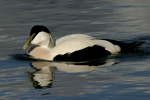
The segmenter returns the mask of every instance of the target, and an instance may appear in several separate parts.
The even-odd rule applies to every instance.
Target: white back
[[[119,46],[115,45],[112,44],[112,43],[105,40],[100,40],[94,39],[94,38],[89,36],[85,37],[84,36],[82,37],[76,37],[77,35],[71,38],[69,38],[65,37],[64,40],[65,41],[57,42],[56,47],[53,48],[51,52],[51,59],[52,59],[57,55],[61,54],[62,55],[66,53],[71,53],[75,51],[80,50],[87,47],[91,47],[95,45],[98,45],[104,47],[105,49],[106,50],[112,53],[113,54],[117,53],[121,50]]]
[[[60,43],[72,38],[74,39],[75,38],[87,38],[91,39],[89,38],[94,39],[93,37],[87,35],[81,34],[74,34],[70,35],[64,36],[56,40],[56,45],[58,45]]]

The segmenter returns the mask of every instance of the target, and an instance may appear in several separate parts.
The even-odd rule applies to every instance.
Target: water
[[[150,22],[149,18],[150,14],[150,0],[97,0],[93,1],[89,0],[62,0],[64,1],[56,0],[43,0],[45,1],[37,0],[38,1],[28,0],[24,1],[20,0],[12,0],[10,1],[0,1],[0,48],[0,99],[3,100],[47,100],[81,100],[85,99],[90,100],[92,99],[97,100],[149,100],[150,98],[150,60],[150,48],[149,44],[150,36]],[[78,33],[85,34],[99,38],[106,38],[118,40],[125,42],[140,41],[145,41],[145,44],[140,47],[141,52],[125,54],[107,59],[96,66],[80,65],[76,64],[76,65],[66,62],[51,62],[24,60],[14,59],[12,55],[17,54],[23,54],[27,51],[22,51],[22,47],[28,37],[31,27],[37,24],[41,24],[47,26],[55,39],[65,35]]]

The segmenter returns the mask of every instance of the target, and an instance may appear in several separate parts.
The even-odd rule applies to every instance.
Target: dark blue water
[[[93,99],[94,100],[149,100],[150,98],[150,48],[149,50],[150,36],[150,0],[144,0],[97,0],[93,1],[87,0],[48,0],[40,1],[42,0],[33,1],[35,0],[12,0],[10,1],[0,1],[0,74],[0,100],[61,100],[81,100],[85,99],[89,100]],[[41,24],[47,26],[55,39],[65,35],[78,33],[85,34],[99,38],[106,38],[118,40],[124,42],[141,41],[145,41],[145,44],[139,47],[140,51],[120,55],[106,59],[103,61],[99,61],[97,65],[74,64],[67,62],[55,62],[37,61],[21,58],[20,54],[24,54],[27,52],[22,50],[23,45],[28,37],[31,27],[37,24]],[[20,55],[15,60],[14,55],[18,54]]]

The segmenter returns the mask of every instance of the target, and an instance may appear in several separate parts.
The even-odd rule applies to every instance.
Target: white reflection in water
[[[109,66],[113,65],[114,63],[115,65],[115,61],[110,59],[108,59],[108,60],[102,63],[102,65],[94,66],[91,65],[91,66],[80,63],[70,63],[54,62],[38,61],[32,62],[30,65],[35,69],[37,70],[33,72],[25,72],[25,74],[29,75],[29,81],[32,82],[34,87],[36,88],[40,88],[51,87],[52,84],[51,84],[55,78],[55,73],[56,69],[60,71],[62,71],[68,73],[82,73],[94,71],[98,69],[98,67]],[[82,76],[82,77],[87,75],[79,75]]]
[[[29,77],[29,81],[32,83],[34,88],[51,88],[51,90],[48,90],[44,92],[47,93],[51,95],[64,95],[62,96],[69,95],[77,94],[79,95],[83,95],[87,93],[97,93],[99,92],[103,94],[103,93],[111,92],[109,94],[114,94],[114,92],[109,91],[115,91],[115,95],[116,94],[119,94],[133,92],[144,91],[145,93],[149,93],[150,89],[147,85],[150,84],[149,76],[144,76],[144,72],[146,72],[146,70],[150,70],[149,65],[149,63],[144,63],[146,62],[139,61],[124,63],[119,63],[115,60],[110,59],[105,61],[107,62],[105,63],[97,66],[79,65],[74,65],[69,63],[51,62],[40,61],[32,62],[31,64],[34,69],[36,69],[36,71],[30,72],[25,72]],[[143,73],[143,76],[141,76],[141,73]],[[139,77],[138,73],[140,73]],[[57,77],[54,76],[56,75]]]

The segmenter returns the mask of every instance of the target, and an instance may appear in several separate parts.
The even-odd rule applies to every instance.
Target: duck
[[[52,37],[51,33],[47,27],[43,25],[34,25],[31,29],[29,37],[26,42],[24,46],[23,45],[23,50],[28,49],[26,48],[30,47],[27,52],[27,53],[31,58],[40,60],[57,61],[85,61],[97,59],[111,55],[115,55],[121,52],[125,52],[133,49],[143,44],[144,43],[143,41],[139,41],[128,43],[121,42],[116,40],[108,39],[97,39],[91,36],[90,36],[83,34],[73,34],[64,36],[54,41],[53,37]]]

